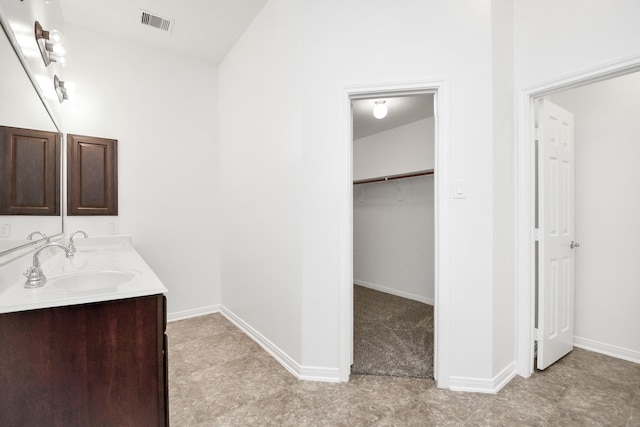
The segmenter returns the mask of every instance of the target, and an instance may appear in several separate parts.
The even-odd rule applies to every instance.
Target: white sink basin
[[[66,274],[49,280],[49,284],[53,287],[70,291],[84,291],[103,290],[111,288],[115,288],[130,281],[134,278],[134,274],[128,272],[116,271],[91,271],[87,272],[81,272]]]

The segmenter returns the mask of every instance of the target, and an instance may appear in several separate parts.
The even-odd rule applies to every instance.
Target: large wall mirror
[[[44,100],[27,70],[23,57],[8,24],[0,17],[0,23],[2,27],[0,33],[0,63],[2,79],[0,79],[0,126],[25,129],[30,129],[57,133],[62,141],[61,133],[45,104]],[[36,215],[21,214],[17,215],[0,215],[0,255],[11,253],[19,248],[29,246],[42,239],[44,234],[50,238],[63,233],[62,202],[56,214]],[[61,183],[57,177],[56,187],[58,200],[60,200],[60,193]],[[62,172],[61,160],[57,159],[56,167]],[[43,234],[35,234],[28,236],[37,231]],[[3,180],[1,186],[8,185]]]

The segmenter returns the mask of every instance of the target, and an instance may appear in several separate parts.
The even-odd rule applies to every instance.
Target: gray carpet
[[[433,307],[426,304],[359,286],[354,286],[354,361],[351,373],[360,374],[433,378],[433,350],[434,346],[433,327]]]

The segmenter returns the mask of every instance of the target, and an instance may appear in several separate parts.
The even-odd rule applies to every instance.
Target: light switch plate
[[[11,236],[11,224],[1,224],[0,227],[0,237],[3,238],[7,238]]]
[[[466,186],[465,181],[461,180],[455,180],[454,182],[453,180],[452,197],[455,199],[465,199],[466,197]]]

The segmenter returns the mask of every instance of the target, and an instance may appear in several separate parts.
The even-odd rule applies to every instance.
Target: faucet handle
[[[41,287],[45,284],[47,280],[43,273],[41,267],[31,266],[22,274],[27,277],[27,281],[25,283],[25,288],[36,288]]]

